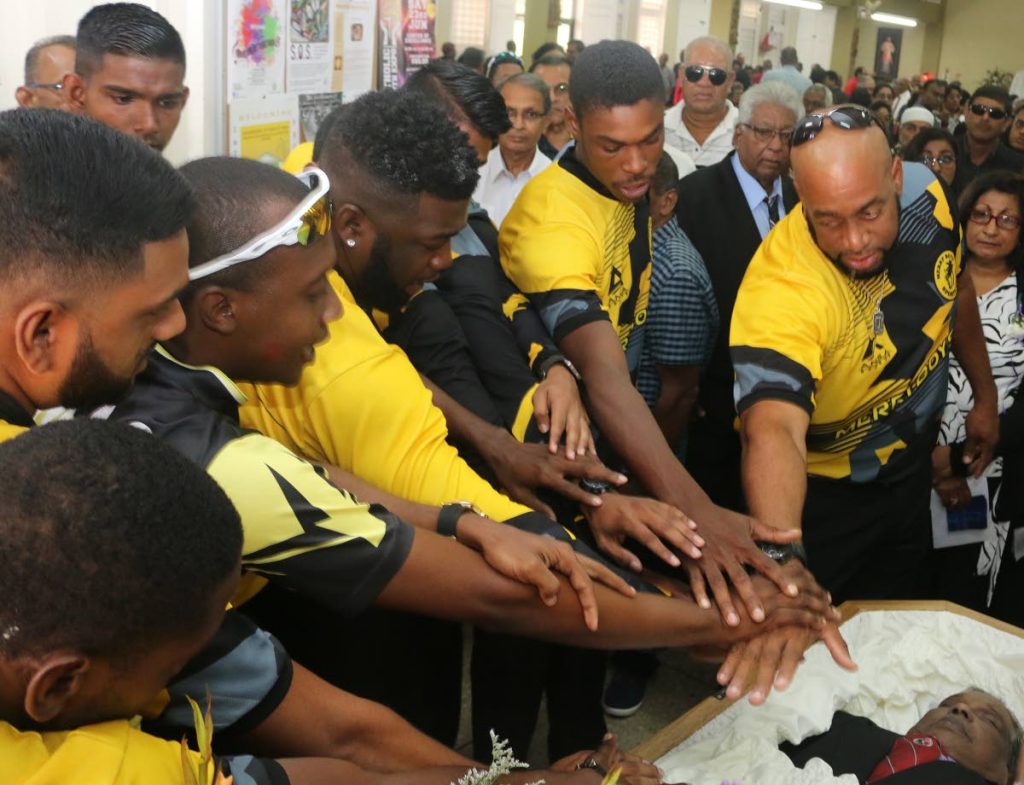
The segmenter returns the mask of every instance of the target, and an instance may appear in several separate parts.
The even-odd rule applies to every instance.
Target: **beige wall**
[[[995,68],[1005,71],[1015,72],[1024,68],[1024,49],[1021,45],[1021,35],[1024,30],[1024,3],[1019,0],[946,0],[946,15],[938,67],[940,75],[959,80],[969,89],[976,87],[984,78],[986,71]]]

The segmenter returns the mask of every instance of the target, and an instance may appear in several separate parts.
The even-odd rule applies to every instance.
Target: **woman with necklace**
[[[1024,176],[1007,171],[998,171],[976,178],[960,199],[960,217],[965,239],[964,266],[974,285],[990,361],[997,388],[1001,430],[998,457],[984,472],[982,484],[969,488],[962,456],[966,418],[973,402],[972,390],[955,358],[951,360],[947,402],[943,412],[939,440],[933,454],[934,489],[945,509],[945,521],[936,521],[951,531],[981,527],[991,518],[983,542],[933,550],[935,585],[943,597],[1008,620],[1011,615],[1019,622],[1022,615],[1021,602],[1008,600],[1014,583],[1020,583],[1022,567],[1014,558],[1013,529],[1024,520],[1024,393],[1019,389],[1024,375],[1024,311],[1020,275],[1024,267],[1024,246],[1022,242],[1022,211],[1024,207]]]

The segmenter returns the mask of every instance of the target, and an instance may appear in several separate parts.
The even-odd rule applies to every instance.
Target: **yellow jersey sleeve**
[[[447,441],[447,423],[412,364],[401,350],[385,342],[338,276],[332,273],[329,279],[344,303],[345,315],[331,324],[329,341],[318,347],[313,365],[307,367],[297,387],[274,385],[242,385],[250,399],[240,410],[242,424],[267,435],[311,459],[334,465],[393,495],[420,503],[438,506],[454,500],[469,500],[495,520],[505,521],[530,511],[497,491],[471,469]]]
[[[228,495],[240,514],[244,531],[243,562],[247,573],[272,575],[275,582],[317,600],[334,610],[352,614],[367,608],[405,562],[412,542],[412,528],[381,508],[364,505],[326,479],[319,469],[262,434],[250,433],[227,442],[213,458],[206,469]],[[234,601],[236,605],[252,596],[252,583],[244,583]]]
[[[814,275],[812,266],[790,264],[794,250],[784,236],[786,227],[781,226],[761,246],[751,261],[738,292],[730,329],[730,351],[735,371],[734,396],[737,412],[741,413],[759,400],[770,399],[789,401],[812,413],[815,406],[815,386],[822,378],[825,357],[834,327],[826,277]],[[821,264],[831,264],[822,258]]]

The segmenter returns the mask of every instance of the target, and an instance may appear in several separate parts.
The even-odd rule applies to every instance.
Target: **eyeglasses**
[[[994,120],[1002,120],[1007,117],[1007,113],[1004,109],[975,103],[970,105],[970,111],[975,115],[980,117],[986,114],[990,116]]]
[[[298,245],[309,246],[330,231],[333,207],[328,195],[330,187],[329,179],[322,170],[314,168],[303,172],[297,176],[310,188],[310,193],[293,211],[274,227],[258,235],[246,244],[235,250],[192,268],[189,272],[189,281],[195,281],[222,271],[238,264],[257,259],[277,247]]]
[[[717,86],[721,86],[726,81],[728,74],[724,69],[711,66],[699,65],[687,65],[684,70],[684,74],[687,80],[692,83],[696,83],[700,81],[706,72],[712,85]]]
[[[845,130],[865,129],[874,125],[882,129],[873,113],[864,107],[848,104],[843,104],[832,108],[821,114],[814,114],[808,115],[798,122],[793,130],[791,140],[791,146],[796,147],[814,139],[824,128],[826,119],[831,121],[833,125]]]
[[[31,89],[45,89],[62,90],[63,86],[61,82],[50,83],[36,82],[28,82],[24,86]]]
[[[776,135],[783,144],[788,143],[792,136],[794,130],[792,127],[780,129],[756,126],[746,123],[737,124],[750,129],[757,140],[763,143],[770,143]]]
[[[515,122],[517,117],[528,123],[538,121],[544,117],[545,113],[530,109],[526,109],[521,111],[513,108],[507,108],[506,110],[510,121]]]
[[[994,219],[998,228],[1010,231],[1019,228],[1022,222],[1020,217],[1004,213],[997,216],[986,208],[976,208],[971,210],[968,217],[971,222],[982,226],[986,226]]]
[[[943,166],[947,166],[956,162],[956,157],[952,155],[946,154],[938,157],[934,157],[926,155],[921,156],[921,162],[928,166],[933,166],[938,165]]]

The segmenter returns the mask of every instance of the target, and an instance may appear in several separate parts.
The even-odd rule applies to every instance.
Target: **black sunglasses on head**
[[[699,65],[687,65],[684,70],[684,74],[687,80],[692,83],[698,83],[706,72],[712,85],[717,86],[721,86],[726,80],[728,75],[725,70],[715,67]]]
[[[843,104],[831,108],[820,114],[811,114],[806,116],[795,125],[791,138],[791,146],[796,147],[812,140],[820,133],[825,126],[825,121],[829,120],[834,125],[845,130],[853,130],[869,128],[873,125],[884,131],[871,111],[861,106],[849,104]]]
[[[976,103],[970,105],[970,111],[975,115],[979,117],[988,114],[992,119],[997,121],[1005,119],[1008,115],[1004,109],[997,107],[993,107]]]

